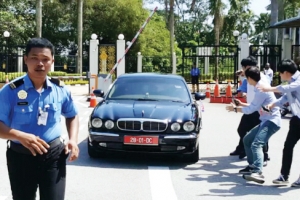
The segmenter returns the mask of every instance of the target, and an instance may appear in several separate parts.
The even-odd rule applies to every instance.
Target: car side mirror
[[[194,97],[195,95],[195,100],[198,100],[196,101],[200,100],[204,100],[206,97],[205,93],[195,93]]]
[[[93,92],[93,94],[97,97],[103,97],[104,95],[104,91],[99,89],[95,89]]]

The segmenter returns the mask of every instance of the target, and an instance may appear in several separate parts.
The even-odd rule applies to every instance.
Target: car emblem
[[[142,117],[144,117],[144,110],[142,110]]]

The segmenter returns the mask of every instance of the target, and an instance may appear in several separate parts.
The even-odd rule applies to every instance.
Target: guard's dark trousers
[[[248,115],[244,114],[241,119],[240,123],[237,130],[240,137],[239,143],[237,147],[236,146],[236,151],[240,152],[244,152],[245,151],[244,148],[243,139],[246,134],[252,129],[256,126],[260,124],[261,122],[259,119],[260,116],[258,112],[257,111],[253,113]],[[265,160],[269,159],[268,158],[268,143],[265,143],[267,144],[263,147],[264,159]]]
[[[35,200],[37,188],[39,188],[40,200],[64,200],[65,193],[66,177],[66,160],[67,156],[64,151],[64,146],[62,142],[54,147],[50,147],[47,154],[34,156],[26,153],[21,153],[21,150],[16,147],[16,143],[13,147],[8,147],[6,155],[7,155],[7,163],[12,193],[14,200]]]
[[[286,140],[284,146],[283,152],[282,163],[281,174],[285,176],[287,176],[290,174],[291,164],[292,164],[293,152],[294,147],[300,138],[300,120],[298,117],[294,116],[293,116],[290,121],[289,129]]]

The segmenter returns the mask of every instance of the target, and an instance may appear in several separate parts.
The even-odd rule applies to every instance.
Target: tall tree
[[[42,14],[43,0],[36,0],[36,37],[42,37]]]

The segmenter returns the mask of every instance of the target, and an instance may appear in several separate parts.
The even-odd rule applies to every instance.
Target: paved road
[[[229,113],[225,110],[225,105],[217,104],[211,104],[205,101],[205,108],[203,126],[201,134],[200,159],[197,163],[188,165],[180,162],[177,158],[155,157],[146,155],[140,156],[115,156],[105,159],[89,159],[86,148],[87,124],[88,116],[93,109],[89,108],[84,96],[78,96],[72,93],[80,111],[80,125],[79,144],[81,151],[79,159],[72,163],[68,163],[66,199],[71,200],[92,200],[96,199],[111,200],[158,200],[162,199],[175,200],[181,200],[232,199],[252,200],[268,198],[268,200],[285,199],[297,199],[300,195],[300,189],[294,189],[290,187],[277,187],[272,185],[272,179],[277,178],[280,168],[281,159],[283,144],[288,128],[288,120],[284,118],[282,129],[270,139],[270,153],[271,161],[265,169],[266,183],[262,185],[249,182],[245,182],[237,172],[247,164],[245,160],[240,161],[237,157],[228,157],[229,152],[233,150],[238,141],[236,130],[241,114]],[[11,199],[5,159],[5,152],[6,144],[4,140],[0,140],[0,175],[1,179],[0,184],[0,200],[6,200]],[[300,145],[295,147],[294,156],[294,161],[291,172],[291,181],[294,181],[298,176],[300,172]]]

